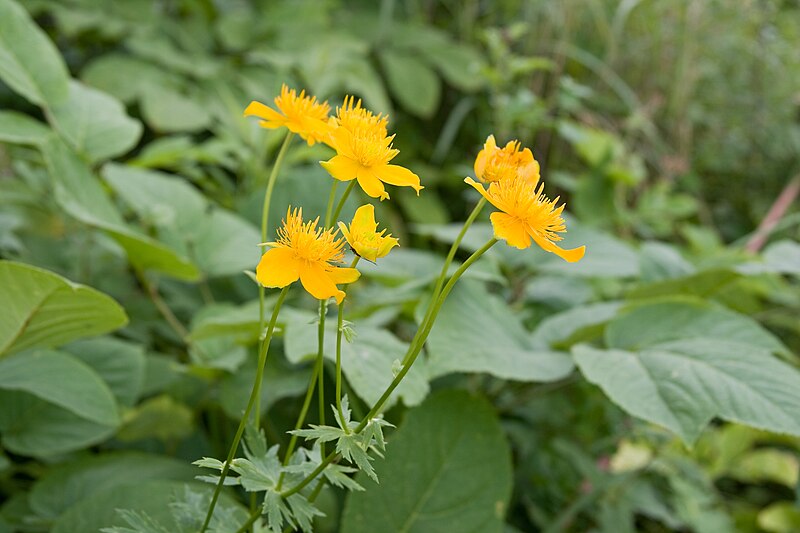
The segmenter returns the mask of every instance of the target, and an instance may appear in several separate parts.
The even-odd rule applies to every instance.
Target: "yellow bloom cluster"
[[[477,179],[488,183],[487,189],[471,178],[466,178],[465,182],[472,186],[490,203],[501,211],[493,213],[490,217],[496,238],[505,240],[509,245],[521,249],[529,248],[532,240],[544,250],[554,253],[568,262],[578,262],[585,254],[585,245],[568,251],[554,244],[563,238],[558,234],[567,231],[561,215],[565,205],[557,206],[558,198],[551,200],[543,193],[544,184],[539,182],[539,165],[528,148],[521,150],[518,141],[511,141],[503,148],[498,147],[493,136],[489,136],[483,148],[477,156],[474,167]]]

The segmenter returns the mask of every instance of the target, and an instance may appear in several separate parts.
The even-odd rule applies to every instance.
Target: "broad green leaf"
[[[210,202],[197,190],[181,178],[158,172],[109,163],[103,170],[104,178],[124,201],[130,205],[146,226],[156,226],[159,238],[184,255],[193,259],[203,272],[210,276],[234,275],[255,267],[260,257],[260,233],[253,225],[234,214]]]
[[[430,118],[438,109],[441,93],[441,84],[435,72],[416,56],[387,49],[379,54],[384,69],[386,73],[389,86],[393,94],[404,108],[415,115],[424,118]]]
[[[340,531],[347,533],[382,531],[399,531],[480,533],[501,532],[512,486],[511,458],[510,449],[493,409],[488,402],[461,391],[450,390],[438,393],[430,397],[419,407],[409,411],[404,422],[393,436],[385,459],[377,458],[374,465],[380,484],[376,484],[361,473],[356,479],[368,490],[362,492],[352,492],[348,495]]]
[[[430,377],[436,377],[454,372],[483,372],[500,378],[521,381],[553,381],[563,378],[573,370],[573,364],[568,354],[533,347],[528,334],[524,329],[513,312],[503,301],[487,292],[480,283],[465,280],[461,280],[443,305],[429,336],[427,344],[429,353],[428,366]]]
[[[149,126],[155,130],[162,133],[183,132],[196,132],[207,128],[211,122],[212,117],[207,107],[201,104],[194,93],[185,94],[176,88],[159,84],[148,84],[142,88],[141,105],[143,117]]]
[[[124,442],[155,438],[167,443],[177,441],[189,435],[193,428],[193,413],[185,404],[176,401],[166,394],[162,394],[144,401],[126,414],[124,422],[117,435],[117,439]]]
[[[581,371],[589,381],[601,387],[611,400],[633,415],[666,427],[676,433],[688,444],[692,444],[709,421],[715,416],[770,431],[800,436],[800,372],[772,356],[768,350],[739,342],[714,338],[696,338],[650,346],[639,352],[619,350],[599,350],[582,345],[573,348],[573,355]]]
[[[696,299],[676,299],[666,300],[651,300],[626,306],[617,317],[610,322],[605,332],[606,343],[610,348],[637,349],[668,341],[699,337],[714,337],[780,353],[789,353],[781,341],[749,317]]]
[[[142,126],[140,122],[128,116],[123,105],[112,96],[74,80],[70,82],[68,99],[50,109],[54,127],[74,150],[85,156],[92,162],[102,161],[125,153],[135,146],[142,133]]]
[[[744,482],[756,484],[768,481],[782,484],[791,489],[797,487],[799,465],[796,453],[772,448],[761,448],[750,450],[738,457],[725,472],[725,475]]]
[[[358,325],[355,329],[356,335],[352,343],[342,341],[342,367],[344,375],[356,394],[363,400],[370,405],[377,401],[394,378],[393,365],[395,360],[402,360],[409,346],[384,329]],[[313,359],[317,352],[317,324],[306,319],[295,318],[287,323],[285,336],[284,347],[287,359],[292,363]],[[406,405],[416,405],[424,399],[429,389],[424,359],[420,358],[415,363],[402,382],[393,393],[388,403],[392,404],[400,396]],[[336,317],[332,316],[326,320],[325,355],[328,360],[335,361],[336,327]]]
[[[564,275],[584,277],[599,277],[622,278],[635,277],[640,274],[638,254],[630,245],[608,233],[603,232],[580,225],[570,218],[567,222],[567,231],[564,235],[564,240],[558,243],[562,248],[571,248],[586,245],[586,252],[584,257],[579,263],[567,263],[553,254],[547,253],[540,269],[546,272],[559,273]],[[531,254],[530,250],[514,251],[524,254],[532,260],[530,264],[536,269],[538,263],[535,256]]]
[[[132,451],[107,452],[102,455],[88,457],[64,463],[50,470],[35,483],[29,492],[29,501],[32,509],[39,517],[54,519],[78,502],[96,493],[101,493],[123,485],[136,484],[154,479],[191,481],[198,471],[184,461],[161,456]]]
[[[540,322],[532,334],[531,339],[534,345],[555,348],[567,347],[578,342],[587,340],[596,336],[601,336],[604,325],[615,316],[621,307],[621,302],[606,302],[580,306],[549,316]]]
[[[674,278],[641,285],[635,288],[625,295],[629,299],[667,297],[681,295],[694,296],[708,298],[741,278],[741,274],[729,269],[716,268],[710,270],[706,270],[683,277]]]
[[[120,421],[113,395],[101,378],[84,363],[71,356],[61,352],[42,350],[20,354],[0,360],[0,389],[7,391],[23,391],[65,409],[90,421],[109,426],[116,426]]]
[[[31,145],[40,145],[44,143],[52,132],[49,128],[40,122],[31,118],[26,115],[12,111],[0,111],[0,142]]]
[[[0,316],[0,356],[35,347],[52,347],[85,337],[103,334],[125,325],[128,319],[122,307],[110,297],[91,288],[71,282],[53,273],[24,264],[7,261],[0,261]]]
[[[163,244],[127,226],[122,217],[91,170],[71,149],[58,139],[51,139],[42,149],[50,175],[55,184],[56,200],[69,215],[84,223],[107,232],[126,252],[131,263],[138,268],[157,271],[183,280],[193,280],[198,278],[199,272],[189,259],[180,255]]]
[[[800,511],[795,504],[787,501],[780,501],[771,504],[759,511],[757,519],[758,525],[761,529],[770,533],[793,533],[800,530]]]
[[[643,282],[652,282],[675,278],[679,278],[689,276],[695,272],[695,268],[687,261],[682,256],[676,248],[667,244],[653,241],[643,243],[640,249],[640,256],[641,278]]]
[[[788,240],[781,240],[767,246],[762,255],[763,262],[757,263],[746,263],[737,269],[744,274],[758,274],[767,272],[774,273],[800,275],[800,244],[794,241]]]
[[[311,373],[310,365],[300,365],[292,364],[283,357],[277,354],[270,354],[266,364],[263,381],[268,385],[261,387],[261,406],[262,412],[266,412],[274,403],[283,398],[300,396],[306,391]],[[221,384],[220,402],[226,413],[233,419],[239,419],[246,407],[255,377],[255,357],[244,365],[234,374],[224,377]]]
[[[140,395],[143,385],[145,373],[145,357],[144,348],[140,345],[110,337],[97,338],[74,342],[64,347],[63,351],[70,353],[85,363],[101,376],[121,405],[132,406]]]
[[[0,78],[12,89],[33,103],[42,106],[58,105],[67,98],[69,74],[60,53],[47,36],[30,17],[26,11],[14,0],[0,0]]]
[[[205,502],[210,501],[213,486],[197,482],[186,483],[178,481],[160,480],[151,480],[112,487],[107,490],[95,491],[68,509],[54,522],[51,533],[95,532],[105,527],[128,525],[116,510],[129,509],[145,513],[172,532],[182,532],[186,529],[178,526],[174,519],[171,503],[181,499],[187,487],[203,496]],[[238,525],[246,521],[248,512],[225,493],[221,493],[217,512],[233,511]],[[199,523],[195,527],[199,530],[203,516],[198,512]],[[232,532],[238,528],[233,526]]]
[[[108,53],[93,60],[84,67],[81,72],[81,78],[84,83],[107,93],[126,103],[131,103],[142,95],[145,87],[169,84],[175,85],[175,77],[171,72],[162,70],[157,66],[132,56],[115,53]]]
[[[115,427],[88,420],[70,411],[23,391],[7,391],[0,388],[0,433],[3,447],[19,455],[39,457],[46,457],[75,451],[104,441],[114,433]]]
[[[238,342],[244,344],[251,344],[257,341],[259,337],[259,303],[256,299],[238,306],[227,304],[214,304],[215,311],[204,316],[194,317],[189,338],[196,341],[217,337],[231,336]],[[269,296],[264,303],[265,314],[270,312],[277,298]]]

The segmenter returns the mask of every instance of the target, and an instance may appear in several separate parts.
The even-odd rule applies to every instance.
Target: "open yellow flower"
[[[283,226],[278,229],[278,241],[266,244],[273,248],[264,253],[256,269],[256,276],[259,282],[266,287],[275,288],[283,288],[299,279],[306,290],[317,299],[326,300],[332,296],[340,304],[346,293],[338,289],[335,285],[351,283],[358,279],[361,274],[355,269],[334,266],[330,263],[340,261],[343,257],[344,239],[336,238],[334,229],[325,230],[317,227],[319,218],[303,223],[301,208],[292,211],[290,207],[283,222]]]
[[[374,205],[366,204],[357,209],[349,228],[344,223],[339,222],[339,228],[350,246],[357,255],[367,260],[374,262],[379,258],[386,256],[392,248],[399,245],[397,239],[385,234],[386,230],[377,231],[377,223],[374,216]]]
[[[255,116],[260,118],[259,124],[263,127],[273,129],[285,126],[291,131],[298,134],[310,145],[326,140],[331,130],[328,122],[330,107],[327,102],[317,102],[316,97],[307,96],[303,90],[298,96],[294,89],[290,89],[284,84],[281,89],[281,93],[274,100],[277,111],[255,100],[249,104],[244,112],[244,116]]]
[[[544,185],[524,179],[505,179],[490,183],[486,190],[478,183],[470,178],[465,178],[465,182],[474,187],[484,198],[502,212],[492,213],[490,217],[496,238],[505,240],[508,244],[519,249],[529,248],[532,239],[544,250],[555,254],[569,262],[577,262],[584,256],[585,246],[569,250],[562,249],[554,243],[563,239],[558,233],[567,231],[561,214],[565,206],[555,207],[559,199],[550,200],[543,193]]]
[[[517,140],[509,141],[502,149],[497,146],[494,136],[490,135],[475,160],[474,169],[476,176],[481,182],[495,182],[507,179],[522,179],[536,183],[540,176],[540,165],[535,159],[530,149],[526,148],[520,150],[520,144]]]
[[[333,128],[328,142],[336,151],[338,155],[321,164],[334,178],[344,182],[356,179],[361,187],[370,197],[382,199],[390,198],[383,184],[412,187],[417,193],[423,188],[417,175],[404,167],[388,163],[400,152],[392,147],[393,136],[387,136],[387,117],[374,114],[361,107],[360,101],[354,103],[354,98],[345,99],[344,106],[337,109],[337,116],[330,121]]]

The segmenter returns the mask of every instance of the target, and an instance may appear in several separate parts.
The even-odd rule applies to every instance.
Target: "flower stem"
[[[330,220],[330,224],[337,220],[341,212],[346,201],[354,187],[356,183],[356,179],[350,181],[348,185],[338,203],[333,215]]]
[[[269,347],[281,306],[288,292],[288,286],[282,289],[274,308],[269,323],[267,333],[260,347],[257,370],[255,380],[248,403],[239,425],[221,473],[210,503],[205,520],[201,528],[200,533],[205,531],[210,521],[221,490],[242,436],[250,413],[256,403],[260,403],[260,386],[263,376]]]
[[[462,241],[468,229],[472,224],[486,203],[486,199],[482,197],[468,217],[450,249],[431,295],[431,299],[425,315],[413,340],[411,348],[419,341],[419,333],[425,330],[431,318],[431,314],[434,306],[432,305],[438,297],[444,284],[449,268]],[[404,365],[408,360],[403,360]],[[410,348],[409,353],[413,352]]]
[[[355,431],[360,432],[366,426],[370,419],[378,413],[391,394],[408,372],[421,351],[436,318],[444,302],[457,281],[466,270],[497,242],[497,238],[491,238],[487,243],[471,255],[455,272],[443,288],[440,295],[429,304],[429,320],[418,331],[416,336],[417,342],[412,344],[404,360],[403,367],[381,397],[363,419]]]
[[[430,319],[423,329],[417,331],[418,342],[411,345],[409,351],[404,359],[406,362],[401,370],[387,388],[383,394],[363,419],[355,431],[357,433],[363,430],[369,422],[380,410],[393,392],[408,372],[419,354],[430,331],[437,315],[447,297],[457,281],[466,270],[498,241],[493,237],[483,246],[475,252],[457,269],[444,287],[436,300],[431,302]],[[285,498],[302,490],[332,462],[339,456],[336,452],[330,452],[315,469],[296,485],[280,493],[281,497]]]
[[[277,177],[284,158],[294,134],[289,130],[280,148],[267,182],[262,208],[261,231],[261,243],[266,242],[268,231],[268,222],[270,210],[272,194]],[[259,284],[259,335],[263,332],[265,323],[264,308],[265,288]],[[260,422],[260,402],[258,402],[254,411],[254,417],[257,430]]]
[[[319,305],[318,336],[318,350],[316,363],[317,371],[317,378],[319,419],[320,425],[326,425],[325,416],[324,383],[324,348],[325,326],[325,321],[327,310],[327,300],[320,300]],[[321,457],[325,456],[325,445],[321,442],[320,449]]]
[[[175,315],[163,299],[157,289],[147,278],[144,272],[138,268],[134,268],[134,272],[139,281],[146,291],[149,297],[157,309],[167,322],[178,335],[183,342],[187,342],[187,338],[189,333],[186,328]]]
[[[347,435],[351,431],[344,422],[345,419],[341,404],[341,386],[342,382],[341,367],[341,350],[342,344],[344,307],[345,299],[338,306],[337,332],[336,347],[336,408],[343,425],[343,429]],[[356,255],[350,267],[355,268],[360,260],[360,256]],[[341,290],[346,290],[347,285],[344,285]]]

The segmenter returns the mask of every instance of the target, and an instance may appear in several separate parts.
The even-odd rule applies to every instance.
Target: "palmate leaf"
[[[293,514],[293,518],[296,523],[303,531],[308,532],[312,531],[312,521],[315,516],[326,516],[322,512],[309,502],[307,498],[301,494],[297,493],[288,497],[287,500]]]
[[[172,533],[145,512],[125,509],[121,509],[117,511],[120,516],[130,527],[123,527],[117,526],[100,529],[101,533]]]
[[[589,381],[601,387],[611,400],[633,415],[663,426],[675,432],[688,444],[692,444],[709,421],[715,416],[775,432],[800,435],[800,371],[774,357],[768,348],[737,341],[703,338],[696,338],[648,346],[638,352],[616,349],[602,350],[580,345],[573,349],[573,355],[581,371]]]
[[[345,459],[357,465],[359,469],[363,471],[377,483],[378,479],[371,463],[372,459],[369,456],[362,442],[360,435],[351,434],[343,436],[337,441],[336,450]]]

